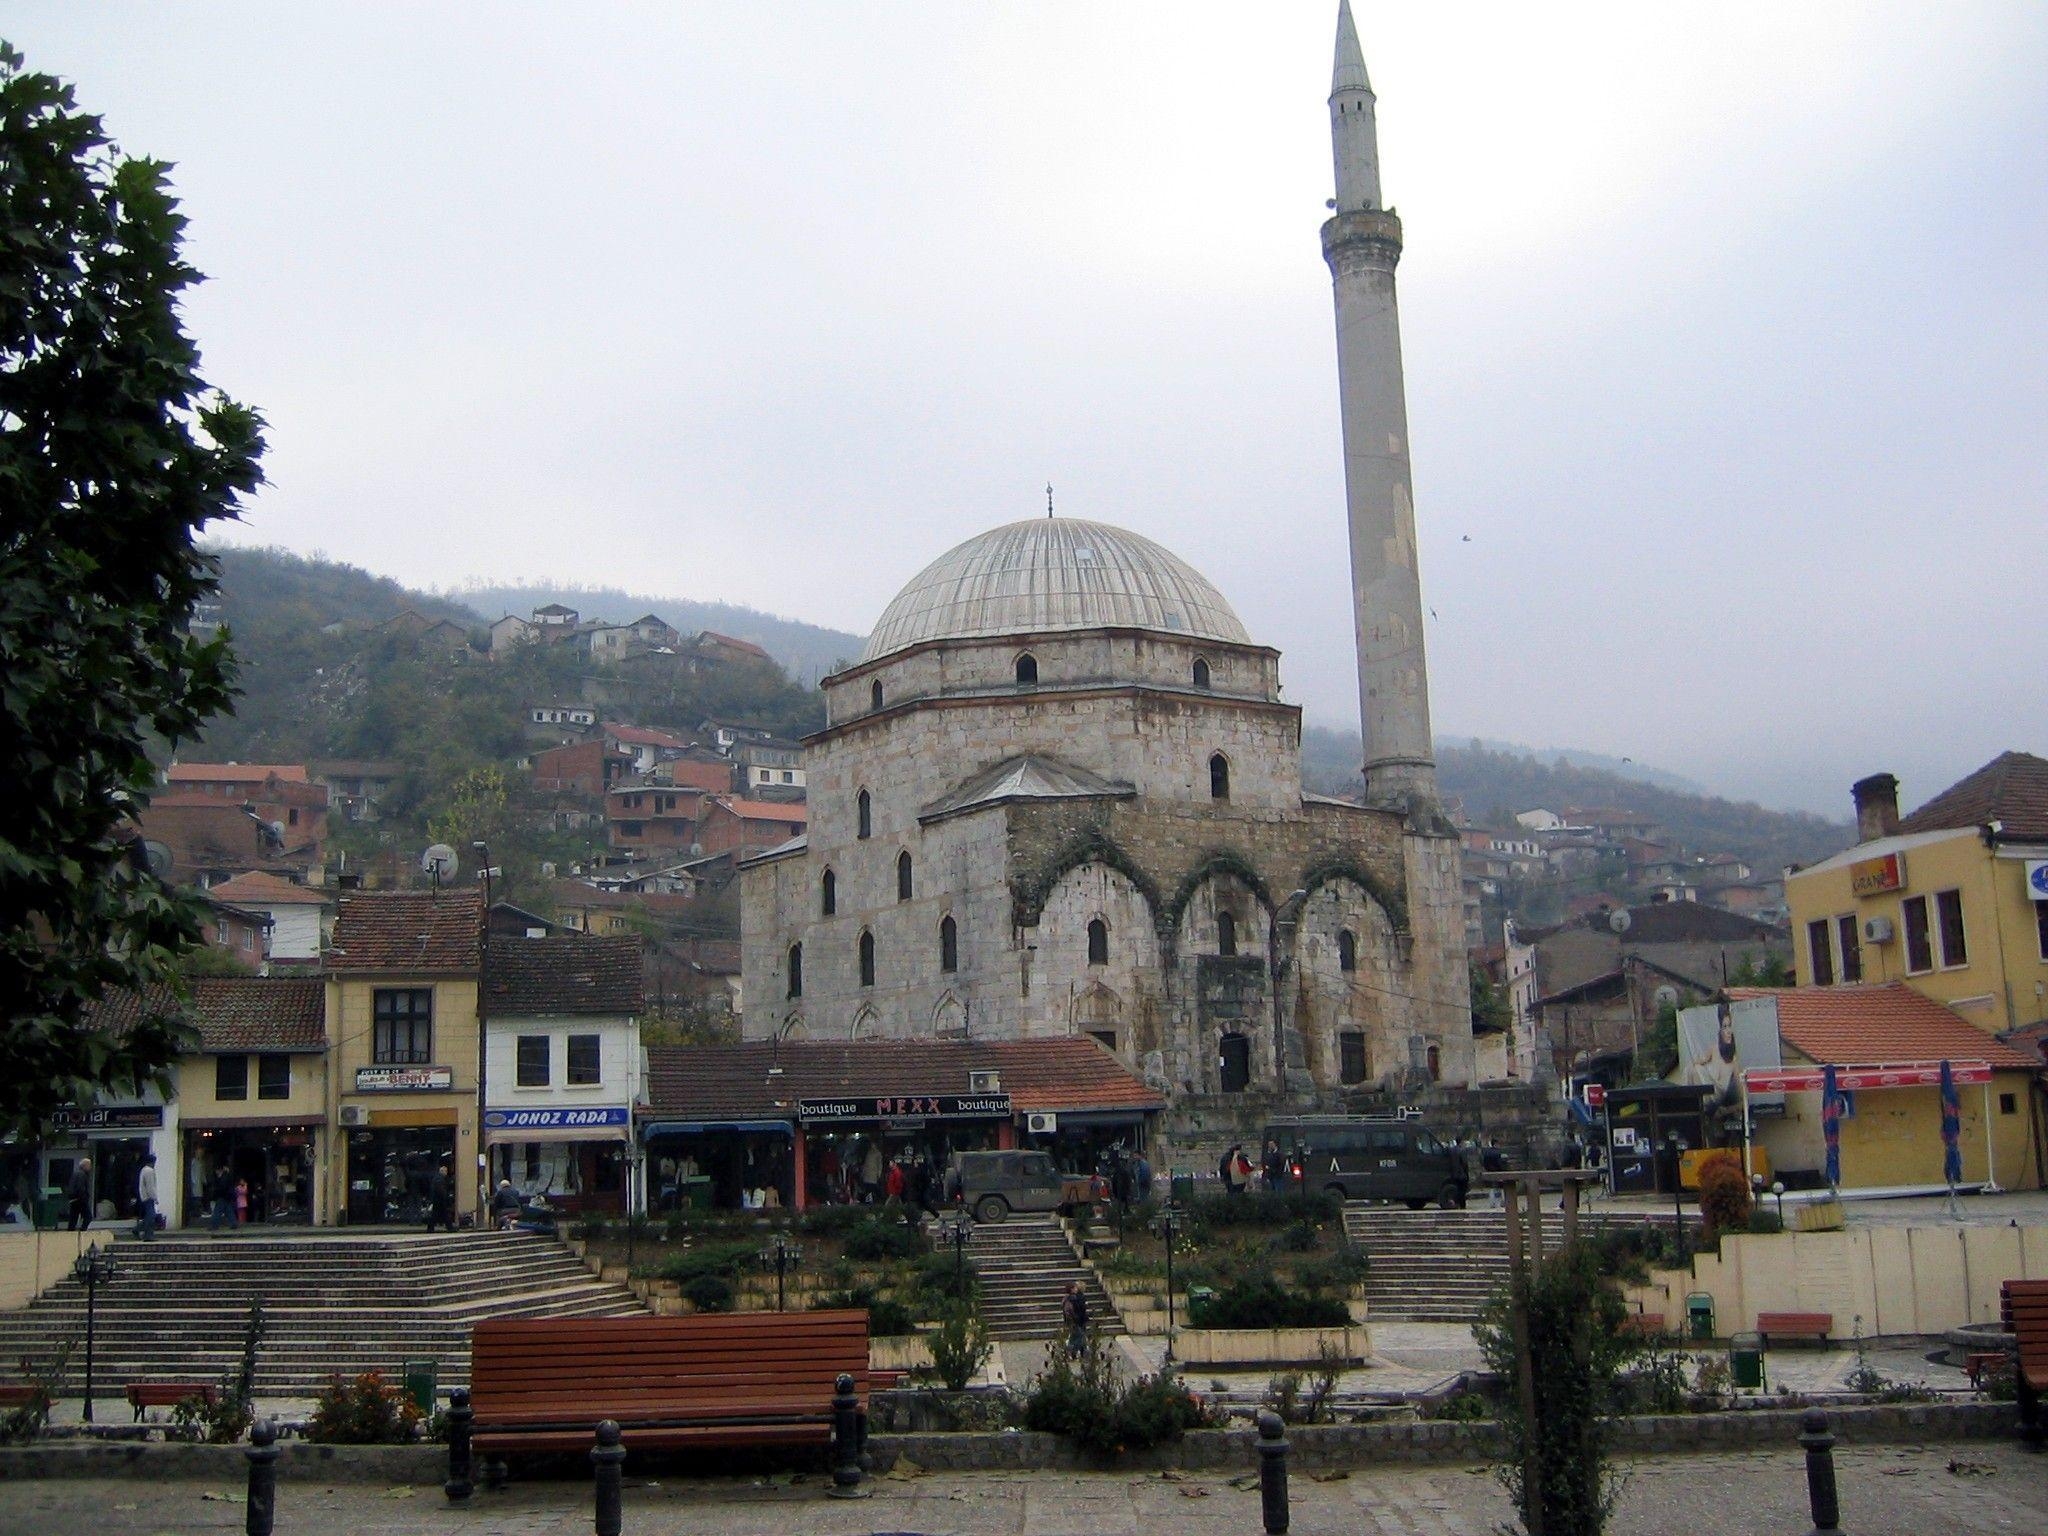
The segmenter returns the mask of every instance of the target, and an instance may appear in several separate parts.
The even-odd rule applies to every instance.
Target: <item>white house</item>
[[[251,870],[211,887],[208,894],[218,900],[249,911],[264,913],[271,921],[267,959],[273,962],[315,963],[321,958],[328,904],[324,893],[265,872]]]

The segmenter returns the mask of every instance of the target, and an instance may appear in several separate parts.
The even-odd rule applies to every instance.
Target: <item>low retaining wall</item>
[[[1346,1364],[1361,1361],[1370,1351],[1369,1335],[1363,1325],[1348,1328],[1210,1329],[1183,1328],[1173,1340],[1180,1362],[1185,1366],[1274,1365],[1318,1365],[1324,1344],[1332,1346]]]
[[[1248,1428],[1192,1432],[1179,1442],[1107,1462],[1085,1455],[1060,1437],[1035,1432],[878,1434],[868,1440],[875,1471],[884,1473],[905,1457],[923,1470],[941,1472],[1111,1469],[1249,1471],[1257,1468],[1256,1433]],[[0,1449],[0,1481],[52,1478],[198,1479],[240,1484],[247,1476],[243,1447],[65,1439]],[[1491,1458],[1498,1432],[1492,1423],[1414,1422],[1289,1428],[1290,1465],[1310,1471],[1400,1463],[1473,1463]],[[1619,1454],[1670,1454],[1738,1449],[1773,1449],[1795,1456],[1801,1409],[1760,1409],[1713,1414],[1634,1417],[1617,1422],[1613,1444]],[[2019,1416],[2013,1403],[1969,1402],[1829,1407],[1829,1424],[1843,1446],[2002,1438],[2016,1434]],[[278,1472],[281,1482],[366,1482],[439,1486],[447,1471],[445,1446],[336,1446],[281,1442]]]

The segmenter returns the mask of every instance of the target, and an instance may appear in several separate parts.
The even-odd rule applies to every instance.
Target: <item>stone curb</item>
[[[875,1472],[887,1472],[902,1458],[929,1472],[1123,1469],[1251,1472],[1257,1468],[1256,1432],[1246,1429],[1195,1431],[1179,1442],[1108,1461],[1085,1455],[1060,1437],[1036,1432],[891,1434],[873,1436],[868,1443]],[[0,1482],[60,1478],[192,1479],[239,1485],[246,1479],[247,1461],[241,1446],[64,1440],[0,1448]],[[1429,1422],[1290,1427],[1291,1466],[1310,1472],[1397,1463],[1473,1463],[1491,1457],[1498,1432],[1492,1423]],[[2013,1403],[1969,1402],[1830,1407],[1829,1421],[1843,1447],[2005,1437],[2017,1434],[2018,1413]],[[1631,1417],[1616,1422],[1612,1444],[1618,1454],[1773,1448],[1796,1454],[1801,1409],[1763,1409],[1709,1414]],[[439,1485],[447,1471],[444,1446],[345,1446],[286,1442],[277,1465],[281,1482]]]

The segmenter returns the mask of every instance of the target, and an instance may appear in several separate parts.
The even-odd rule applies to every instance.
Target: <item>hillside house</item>
[[[696,843],[705,854],[735,853],[742,858],[754,853],[762,853],[803,835],[807,825],[807,809],[802,803],[785,803],[719,796],[706,799],[699,820]]]
[[[318,963],[323,947],[329,903],[327,894],[259,870],[237,875],[212,887],[209,895],[259,916],[269,927],[268,959],[285,963]]]

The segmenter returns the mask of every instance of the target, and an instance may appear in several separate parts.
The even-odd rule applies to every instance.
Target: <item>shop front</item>
[[[118,1102],[88,1106],[65,1106],[52,1114],[44,1139],[41,1157],[43,1189],[66,1193],[79,1160],[89,1158],[92,1164],[92,1219],[96,1222],[134,1222],[138,1213],[138,1179],[147,1156],[157,1156],[159,1217],[170,1226],[179,1222],[180,1185],[170,1172],[177,1166],[175,1111],[158,1102]]]
[[[316,1167],[319,1138],[324,1127],[317,1117],[265,1119],[187,1117],[183,1122],[184,1225],[195,1227],[214,1222],[213,1202],[223,1200],[227,1217],[236,1225],[280,1224],[309,1225],[318,1220]]]
[[[431,1065],[410,1067],[372,1066],[357,1068],[352,1081],[354,1096],[342,1104],[340,1134],[345,1143],[345,1218],[349,1225],[424,1225],[431,1211],[433,1181],[437,1170],[447,1170],[452,1196],[457,1202],[478,1176],[473,1157],[466,1162],[458,1157],[458,1147],[474,1120],[474,1101],[455,1094],[452,1067]]]
[[[486,1109],[485,1134],[492,1188],[507,1179],[525,1200],[540,1202],[561,1215],[624,1214],[629,1210],[629,1155],[632,1132],[632,1111],[629,1106],[502,1107]]]
[[[649,1120],[641,1129],[646,1152],[646,1185],[648,1210],[664,1214],[694,1210],[784,1209],[796,1205],[795,1126],[785,1119],[717,1121]]]
[[[804,1099],[797,1102],[798,1163],[803,1175],[797,1198],[801,1205],[874,1203],[887,1197],[890,1165],[900,1168],[906,1196],[915,1200],[921,1191],[934,1205],[942,1196],[947,1171],[957,1153],[1014,1147],[1014,1106],[1006,1093],[964,1095],[918,1094]]]
[[[1023,1116],[1026,1146],[1051,1153],[1062,1173],[1111,1176],[1118,1161],[1130,1161],[1146,1151],[1147,1113],[1127,1110],[1070,1110],[1031,1112]]]

